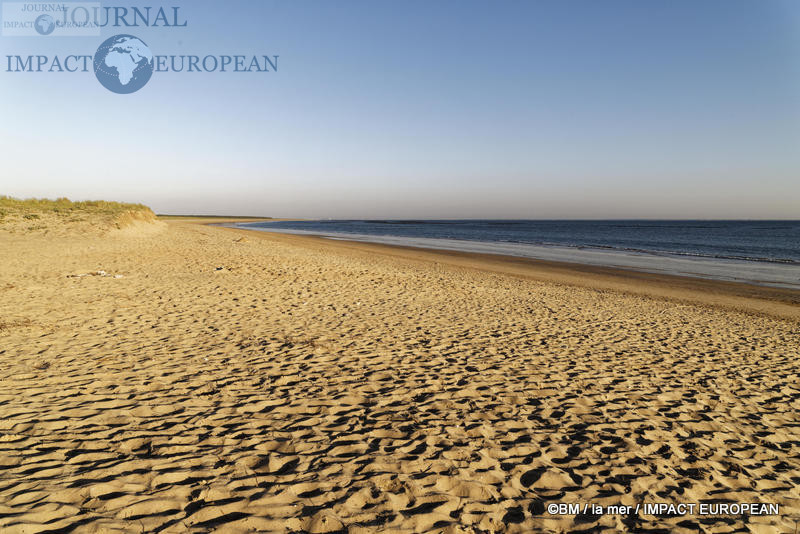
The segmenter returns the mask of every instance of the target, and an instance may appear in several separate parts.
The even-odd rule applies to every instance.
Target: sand
[[[746,287],[454,254],[443,254],[201,226],[185,219],[152,225],[138,224],[105,233],[0,231],[0,532],[598,532],[795,532],[800,521],[800,366],[797,295]],[[550,515],[549,503],[611,505],[759,501],[780,505],[778,516]]]

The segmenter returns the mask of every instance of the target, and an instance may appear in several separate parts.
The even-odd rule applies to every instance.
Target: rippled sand
[[[173,222],[147,231],[116,232],[103,236],[0,233],[0,532],[250,532],[254,531],[365,532],[619,532],[794,532],[800,522],[800,340],[795,303],[730,296],[720,288],[693,302],[684,291],[680,301],[650,296],[659,289],[646,279],[620,289],[589,273],[502,273],[481,261],[284,236],[274,236]],[[550,516],[548,503],[627,504],[643,503],[762,502],[780,504],[780,515],[759,517]]]

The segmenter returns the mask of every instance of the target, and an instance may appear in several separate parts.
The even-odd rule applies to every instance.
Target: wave
[[[684,256],[725,260],[748,261],[800,265],[800,261],[789,258],[763,257],[759,256],[715,254],[692,251],[681,251],[647,248],[629,247],[601,244],[570,243],[538,241],[515,240],[505,239],[494,242],[551,247],[564,247],[582,250],[589,249],[594,249],[664,256]],[[406,236],[392,236],[402,238]],[[461,241],[473,241],[467,239]]]

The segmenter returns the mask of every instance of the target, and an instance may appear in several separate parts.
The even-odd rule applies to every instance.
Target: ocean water
[[[247,223],[238,225],[243,228],[290,233],[319,235],[332,238],[440,249],[499,254],[625,268],[652,272],[703,277],[795,288],[800,288],[800,221],[704,221],[605,220],[601,221],[555,220],[325,220],[321,221],[290,221]]]

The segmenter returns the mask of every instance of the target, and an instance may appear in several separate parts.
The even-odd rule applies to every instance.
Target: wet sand
[[[375,532],[569,532],[574,531],[793,532],[800,518],[800,372],[797,294],[784,290],[455,253],[442,253],[203,226],[184,219],[156,225],[139,224],[105,234],[0,232],[0,532]],[[759,501],[780,505],[778,516],[550,515],[549,503],[611,505]]]

